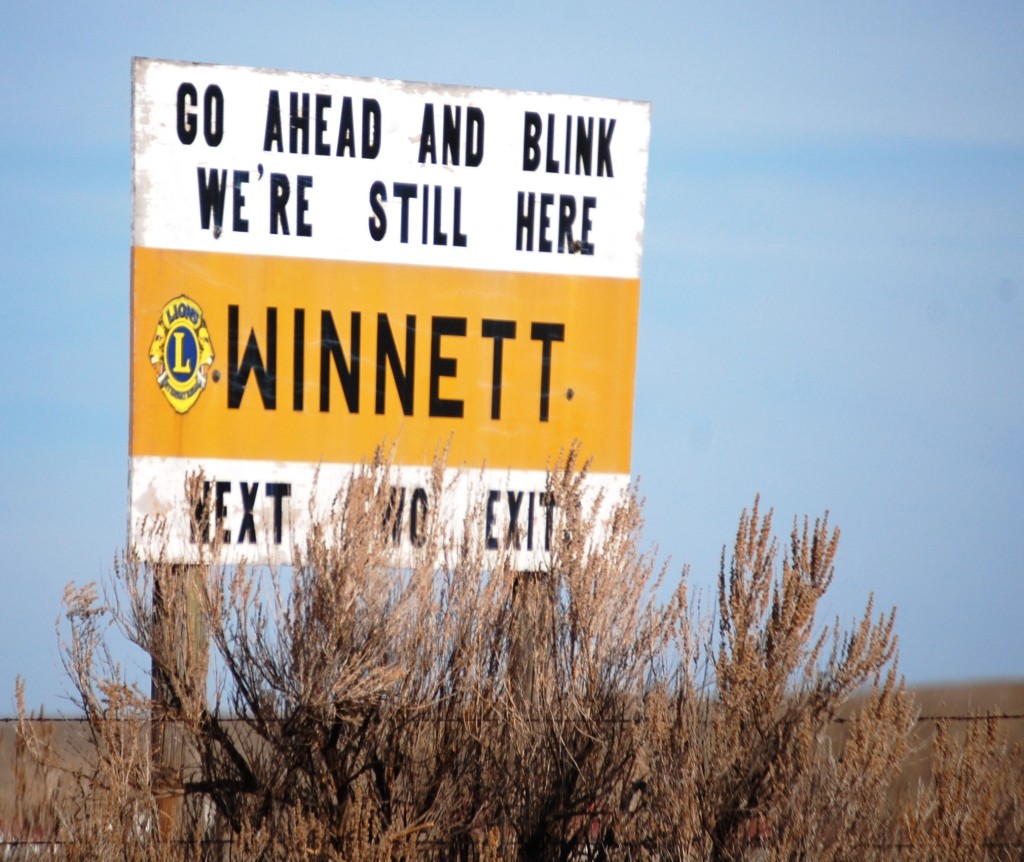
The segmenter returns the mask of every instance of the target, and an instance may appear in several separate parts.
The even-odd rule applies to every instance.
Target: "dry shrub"
[[[0,725],[0,750],[3,754],[3,760],[13,766],[10,776],[1,778],[4,793],[0,794],[0,840],[8,843],[8,856],[15,854],[14,848],[25,850],[47,840],[57,829],[59,809],[55,799],[59,789],[60,771],[53,765],[56,759],[52,756],[56,726],[41,714],[31,733],[22,732],[20,727],[7,724]],[[16,700],[20,710],[24,711],[24,686],[19,679],[16,688]]]
[[[487,551],[473,512],[459,534],[438,516],[426,523],[424,542],[399,570],[391,563],[389,462],[380,454],[340,490],[334,512],[316,525],[288,571],[241,565],[174,566],[126,555],[118,564],[105,603],[91,586],[66,592],[68,672],[90,734],[88,756],[67,768],[52,829],[62,859],[400,859],[888,859],[907,847],[924,860],[953,847],[957,858],[984,858],[994,841],[1020,849],[1020,769],[1007,776],[1007,754],[981,725],[957,741],[943,728],[935,747],[935,779],[901,809],[893,794],[916,716],[895,669],[894,614],[875,615],[871,603],[850,628],[818,625],[817,608],[833,577],[839,533],[823,521],[795,525],[780,561],[770,513],[744,512],[728,563],[723,550],[715,619],[700,620],[687,602],[685,576],[673,585],[640,544],[641,506],[633,492],[606,509],[583,494],[587,470],[571,450],[548,478],[558,517],[550,561],[543,572],[516,572],[510,553]],[[107,650],[106,628],[113,623],[152,660],[152,692],[131,686]],[[867,685],[869,692],[837,736],[834,724],[839,708]],[[45,750],[22,708],[24,738]],[[432,500],[444,497],[443,469],[433,473]]]
[[[871,602],[852,631],[843,631],[838,623],[817,629],[816,610],[833,577],[838,530],[830,531],[826,520],[794,526],[779,574],[771,513],[761,519],[756,501],[751,513],[743,512],[729,565],[724,553],[719,575],[717,633],[684,643],[686,661],[654,691],[648,712],[653,813],[669,826],[660,836],[657,822],[644,823],[646,839],[682,859],[794,858],[843,858],[849,852],[850,828],[880,798],[897,771],[912,716],[892,665],[895,653],[893,613],[874,619]],[[841,757],[832,752],[827,733],[840,706],[866,682],[873,682],[872,696],[852,725]]]
[[[1022,858],[1022,837],[1024,833],[1024,750],[1019,743],[1013,746],[1007,744],[1005,724],[996,716],[988,716],[984,720],[966,723],[956,733],[948,721],[939,721],[935,728],[931,757],[931,781],[921,783],[903,810],[901,837],[906,846],[906,858],[930,862],[947,859],[1013,860]]]

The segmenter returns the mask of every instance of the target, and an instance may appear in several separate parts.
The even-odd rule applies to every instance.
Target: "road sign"
[[[146,546],[145,524],[164,519],[161,553],[185,562],[217,531],[228,559],[284,562],[308,525],[310,495],[331,493],[381,443],[393,443],[397,494],[408,501],[398,542],[416,541],[416,523],[430,511],[425,479],[437,453],[447,448],[449,471],[470,471],[477,479],[460,492],[485,494],[488,539],[515,535],[525,561],[545,551],[545,473],[575,439],[592,463],[591,487],[615,492],[628,485],[640,269],[650,118],[647,103],[136,59],[133,69],[133,207],[130,468],[131,542]],[[190,528],[184,478],[202,469],[213,526],[203,535]]]

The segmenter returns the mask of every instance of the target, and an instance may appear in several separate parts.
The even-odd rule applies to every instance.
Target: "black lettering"
[[[434,190],[435,204],[434,202],[433,235],[433,245],[447,245],[447,235],[441,229],[442,199],[442,190],[440,186],[435,185]],[[426,211],[427,203],[426,198],[424,201],[424,211]],[[424,186],[425,195],[427,187]]]
[[[494,339],[492,366],[492,383],[491,416],[492,420],[499,420],[501,415],[501,395],[503,380],[503,343],[505,338],[514,339],[516,335],[516,322],[507,320],[497,320],[483,319],[482,324],[482,337]]]
[[[304,372],[305,344],[304,332],[305,328],[305,309],[297,308],[294,312],[293,376],[293,411],[302,411],[304,407],[304,396],[305,376]]]
[[[594,245],[590,239],[593,228],[592,212],[597,206],[597,197],[583,196],[581,213],[576,197],[572,195],[557,195],[557,252],[594,254]],[[556,196],[551,193],[541,193],[538,219],[535,193],[518,192],[516,228],[516,251],[533,251],[535,225],[539,222],[537,233],[537,250],[541,252],[552,252],[555,244],[549,235],[554,216],[550,213],[556,202]],[[575,237],[577,222],[580,226],[579,238]]]
[[[549,410],[552,342],[564,342],[564,325],[555,323],[533,323],[531,329],[531,340],[542,342],[542,353],[540,391],[540,412],[539,417],[541,422],[549,422]]]
[[[289,483],[266,483],[266,494],[273,499],[273,522],[274,540],[275,544],[280,545],[283,539],[283,498],[291,496],[291,487]]]
[[[250,332],[240,364],[238,359],[239,343],[239,306],[228,305],[229,343],[228,372],[229,376],[228,397],[228,409],[239,409],[251,373],[255,376],[264,409],[276,410],[277,310],[274,306],[266,309],[267,344],[267,360],[265,366],[260,353],[254,330]]]
[[[571,162],[570,157],[571,145],[572,115],[567,115],[565,119],[565,149],[563,163],[564,167],[564,171],[567,175],[570,170],[570,166]]]
[[[327,123],[323,113],[330,108],[332,101],[332,97],[328,94],[317,94],[315,98],[314,143],[314,153],[317,155],[330,156],[330,145],[324,141]]]
[[[461,212],[462,192],[461,187],[455,187],[454,192],[453,234],[453,246],[458,247],[467,247],[467,236],[461,232]]]
[[[591,176],[592,156],[593,150],[592,146],[593,132],[593,117],[585,118],[577,117],[575,172],[578,176],[582,171],[586,176]]]
[[[355,158],[355,132],[351,97],[345,96],[343,99],[340,117],[340,124],[337,148],[337,156],[347,155]]]
[[[183,82],[179,87],[177,93],[176,111],[177,117],[177,133],[181,143],[188,145],[193,143],[197,135],[196,112],[196,107],[198,100],[198,94],[195,86],[188,82]]]
[[[526,112],[524,118],[523,171],[536,171],[540,164],[540,146],[539,142],[542,126],[542,122],[539,114],[532,112]]]
[[[560,195],[559,202],[558,252],[562,253],[567,249],[571,252],[573,248],[573,240],[572,227],[576,214],[576,204],[575,197],[571,195]]]
[[[418,156],[418,162],[423,165],[429,155],[431,164],[436,164],[436,146],[434,120],[434,107],[432,103],[425,103],[422,123]]]
[[[270,226],[271,234],[278,234],[279,226],[283,235],[289,235],[289,229],[286,209],[290,194],[290,183],[286,174],[274,173],[271,175],[270,192]]]
[[[540,501],[545,510],[545,524],[544,547],[544,551],[550,551],[554,522],[554,516],[555,500],[554,495],[550,492],[545,492],[540,495]]]
[[[427,497],[425,489],[418,487],[413,492],[410,508],[410,538],[414,546],[421,547],[425,544],[426,540],[425,526],[427,518]]]
[[[220,229],[223,225],[223,216],[227,184],[227,171],[211,169],[208,175],[205,167],[198,167],[197,171],[200,211],[200,223],[203,230],[209,229],[212,215],[215,228]]]
[[[305,214],[308,210],[308,201],[306,197],[306,190],[313,187],[313,180],[312,176],[299,175],[297,178],[298,198],[296,208],[296,232],[298,236],[312,237],[312,226],[306,222]]]
[[[228,481],[217,481],[215,484],[215,530],[221,532],[221,537],[221,541],[225,544],[231,544],[231,530],[225,527],[222,531],[221,526],[225,523],[227,515],[227,508],[224,502],[225,496],[230,492],[232,483]]]
[[[538,251],[543,252],[551,252],[553,247],[552,241],[547,238],[547,229],[550,227],[551,221],[548,211],[551,206],[554,202],[554,195],[549,193],[542,193],[540,196],[540,209]]]
[[[534,524],[535,510],[535,492],[531,491],[528,496],[527,535],[527,550],[533,551]]]
[[[520,492],[516,493],[508,489],[507,495],[509,510],[509,524],[508,528],[507,541],[514,549],[519,550],[521,546],[521,540],[518,522],[519,515],[523,500],[524,493]]]
[[[484,115],[482,109],[475,107],[468,107],[467,112],[466,157],[466,166],[475,168],[481,164],[484,152]]]
[[[276,152],[282,152],[283,146],[283,139],[279,97],[278,90],[270,90],[268,97],[268,104],[264,143],[264,151],[271,151],[272,144],[276,144]]]
[[[190,539],[192,543],[201,543],[205,544],[210,542],[210,511],[209,507],[211,487],[211,481],[205,481],[199,499],[195,500],[191,525]],[[230,492],[231,482],[218,481],[215,487],[216,530],[220,529],[226,517],[227,511],[224,502],[225,495]],[[222,537],[224,542],[229,543],[231,534],[229,530],[225,530]]]
[[[299,137],[301,134],[301,153],[305,155],[309,153],[309,121],[310,117],[309,94],[292,92],[290,96],[290,119],[289,152],[295,154],[299,152]],[[301,94],[301,106],[299,99]]]
[[[362,158],[375,159],[380,152],[381,142],[380,128],[381,124],[381,111],[379,103],[374,99],[363,99],[362,123]]]
[[[249,172],[235,170],[233,173],[233,230],[237,232],[247,232],[249,227],[248,220],[242,217],[242,209],[245,204],[245,197],[243,193],[243,184],[249,183]]]
[[[422,221],[421,243],[425,245],[428,243],[429,207],[430,196],[429,193],[429,186],[423,185],[423,192]]]
[[[446,164],[458,165],[460,161],[461,111],[461,106],[455,106],[454,113],[452,107],[446,104],[443,109],[442,164]]]
[[[390,367],[404,415],[410,416],[413,412],[416,319],[414,315],[406,315],[406,340],[405,349],[406,363],[403,369],[389,320],[385,313],[378,313],[376,367],[376,395],[375,412],[379,415],[385,414],[385,361]]]
[[[417,197],[417,187],[415,184],[395,182],[393,186],[395,197],[399,198],[401,202],[400,231],[400,241],[403,243],[408,243],[409,200]]]
[[[614,131],[616,120],[613,118],[607,121],[601,117],[599,121],[597,167],[597,176],[613,177],[611,155],[611,138]]]
[[[390,532],[392,541],[397,544],[400,538],[406,495],[405,489],[391,486],[389,495],[384,514],[383,527],[385,533]]]
[[[554,149],[555,119],[554,114],[548,114],[547,139],[546,154],[545,171],[549,173],[557,173],[559,169],[559,165],[558,161],[554,159]]]
[[[457,359],[441,356],[441,337],[446,336],[466,336],[467,322],[465,317],[433,317],[431,333],[430,393],[429,402],[429,416],[434,417],[463,418],[464,405],[462,399],[443,399],[439,395],[441,377],[455,377],[457,372]]]
[[[525,231],[525,251],[533,251],[533,229],[535,214],[535,195],[532,191],[528,194],[519,191],[518,197],[516,240],[516,250],[523,250],[523,235]]]
[[[383,205],[387,200],[386,185],[380,181],[375,181],[372,185],[370,191],[370,204],[373,214],[368,220],[370,234],[372,239],[379,242],[384,238],[387,228],[387,222],[385,209]]]
[[[211,483],[205,480],[201,494],[193,502],[193,513],[190,525],[190,540],[193,544],[198,543],[208,543],[210,523],[209,500]]]
[[[208,87],[204,94],[204,137],[209,147],[215,147],[219,145],[223,137],[224,129],[224,104],[223,93],[218,85],[213,84]]]
[[[351,364],[345,358],[330,310],[322,310],[321,315],[320,390],[320,412],[328,412],[330,408],[330,368],[332,360],[338,374],[349,412],[354,414],[359,412],[359,384],[361,316],[359,312],[351,312],[350,335],[350,350]]]
[[[594,245],[589,241],[590,232],[593,226],[590,212],[597,207],[597,198],[590,196],[583,197],[583,208],[581,226],[581,249],[583,254],[594,254]]]
[[[250,544],[255,544],[256,536],[253,512],[258,491],[259,483],[253,483],[241,482],[242,499],[244,511],[237,542],[240,544],[246,541]]]
[[[494,534],[495,517],[494,506],[500,499],[500,492],[496,490],[490,490],[488,493],[485,521],[485,541],[487,550],[497,550],[499,546],[497,538]]]

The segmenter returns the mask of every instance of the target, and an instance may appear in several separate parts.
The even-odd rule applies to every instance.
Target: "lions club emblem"
[[[171,406],[180,414],[187,412],[196,402],[207,385],[207,372],[214,358],[210,337],[200,306],[184,294],[167,303],[163,308],[150,349],[150,360],[157,375],[157,382]]]

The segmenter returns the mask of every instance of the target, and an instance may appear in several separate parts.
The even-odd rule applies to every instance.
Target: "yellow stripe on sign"
[[[505,469],[544,469],[575,438],[598,472],[629,473],[639,280],[557,276],[134,248],[133,252],[131,455],[348,463],[361,461],[385,440],[397,443],[397,464],[429,464],[450,439],[449,463]],[[179,414],[171,400],[202,385],[206,386],[188,409]],[[197,316],[183,296],[201,310],[202,321],[176,319]],[[206,337],[213,354],[212,364],[203,364]]]

